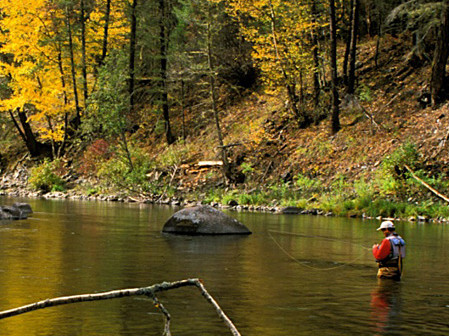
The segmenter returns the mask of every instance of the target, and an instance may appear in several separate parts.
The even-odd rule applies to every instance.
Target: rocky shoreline
[[[4,189],[0,191],[0,196],[19,198],[32,198],[55,199],[65,199],[87,201],[121,202],[126,203],[136,203],[149,204],[166,205],[184,207],[205,204],[201,201],[191,200],[184,200],[177,197],[167,198],[162,198],[157,195],[150,197],[136,197],[128,195],[106,195],[102,194],[96,195],[83,195],[69,190],[65,192],[50,192],[46,193],[42,191],[33,191],[26,188],[18,188],[16,189]],[[270,206],[254,205],[225,205],[217,202],[213,202],[207,205],[209,205],[215,208],[226,209],[238,211],[246,211],[267,212],[289,214],[308,214],[315,215],[334,216],[331,212],[326,213],[319,209],[303,209],[295,207]]]
[[[166,205],[184,207],[205,204],[201,201],[180,197],[165,197],[160,195],[144,196],[137,196],[122,194],[105,194],[85,195],[73,189],[69,189],[63,192],[61,191],[48,192],[31,190],[28,185],[28,171],[24,168],[20,168],[13,173],[2,175],[0,183],[0,196],[20,198],[68,199],[73,200],[136,203]],[[208,204],[216,208],[233,210],[238,211],[246,211],[267,212],[289,214],[306,214],[332,216],[331,212],[326,213],[319,209],[303,209],[295,207],[291,207],[252,205],[239,205],[236,201],[232,201],[230,205],[226,205],[216,202]],[[81,179],[77,181],[71,181],[75,185],[81,185],[84,181]]]
[[[85,195],[73,189],[69,189],[63,192],[61,191],[48,192],[31,190],[28,185],[28,173],[25,167],[17,170],[13,173],[5,174],[1,177],[0,186],[0,196],[18,198],[68,199],[70,200],[91,201],[118,202],[164,205],[179,207],[186,207],[206,204],[199,200],[190,199],[187,197],[165,197],[160,195],[144,196],[137,196],[122,194],[105,194]],[[300,215],[334,216],[333,212],[326,212],[320,209],[304,209],[292,206],[252,205],[241,205],[234,201],[229,205],[214,202],[207,204],[217,209],[237,211],[264,212],[277,214]],[[361,218],[366,219],[418,222],[423,223],[428,222],[449,223],[449,218],[427,218],[423,216],[415,216],[407,218],[389,218],[380,216],[374,217],[370,217],[363,214]],[[81,185],[85,181],[79,180],[72,183],[75,185]]]

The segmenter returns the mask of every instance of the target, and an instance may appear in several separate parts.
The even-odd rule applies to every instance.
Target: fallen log
[[[417,176],[416,175],[408,165],[404,165],[404,167],[408,170],[412,177],[425,187],[431,191],[433,193],[445,201],[449,203],[449,198],[439,192],[424,181]]]
[[[165,282],[146,287],[115,290],[99,293],[68,296],[48,299],[8,310],[0,312],[0,319],[6,318],[45,308],[74,303],[82,302],[103,300],[126,297],[144,295],[152,298],[157,308],[163,313],[165,320],[164,336],[171,336],[169,328],[170,324],[170,315],[165,307],[157,300],[156,293],[188,286],[194,286],[198,288],[203,296],[214,308],[219,316],[224,322],[234,336],[240,336],[240,334],[234,325],[215,300],[208,292],[202,283],[200,279],[187,279],[174,282]]]
[[[223,161],[219,160],[217,161],[199,161],[197,164],[197,166],[202,167],[219,167],[223,166]]]

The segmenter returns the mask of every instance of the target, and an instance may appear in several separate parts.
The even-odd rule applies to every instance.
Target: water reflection
[[[179,253],[183,254],[187,253],[204,255],[205,254],[214,254],[224,253],[235,250],[243,240],[247,239],[247,235],[232,235],[228,236],[224,235],[203,235],[195,236],[177,235],[162,233],[162,235],[173,253]]]
[[[286,216],[261,213],[229,213],[253,230],[250,236],[188,237],[161,234],[163,225],[176,209],[135,204],[29,200],[35,212],[28,220],[5,223],[0,226],[0,305],[2,310],[53,297],[143,286],[193,277],[203,279],[206,287],[244,336],[361,335],[449,335],[448,315],[449,268],[445,266],[449,257],[449,225],[398,223],[397,228],[406,236],[409,247],[406,274],[401,283],[382,280],[376,283],[376,266],[370,251],[363,248],[378,240],[378,222],[313,216]],[[56,307],[0,321],[0,336],[48,336],[53,335],[76,336],[123,336],[162,335],[162,318],[149,300],[141,298],[125,298],[116,300]],[[172,331],[174,335],[226,336],[230,333],[198,291],[189,288],[165,293],[159,297],[172,315]],[[272,235],[281,247],[299,263],[286,255],[269,235],[270,231],[295,233]]]
[[[375,329],[375,335],[381,335],[394,334],[400,324],[402,307],[401,300],[401,282],[391,279],[377,279],[378,281],[377,285],[373,290],[371,294],[371,316]]]

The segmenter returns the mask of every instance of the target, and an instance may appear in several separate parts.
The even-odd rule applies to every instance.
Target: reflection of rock
[[[200,205],[200,206],[185,208],[172,215],[165,224],[162,231],[166,233],[193,235],[215,235],[238,234],[251,234],[248,228],[235,219],[212,207]]]
[[[186,258],[186,255],[197,256],[203,256],[205,261],[210,255],[212,259],[218,256],[223,256],[223,258],[215,259],[214,263],[219,269],[222,265],[225,269],[228,258],[239,258],[240,245],[247,239],[249,235],[222,235],[196,235],[195,237],[184,234],[185,235],[173,234],[164,234],[164,240],[175,258],[183,258],[184,262],[183,266],[193,274],[201,274],[201,267],[196,257],[190,257]]]
[[[0,220],[14,220],[25,219],[29,216],[28,215],[32,213],[32,209],[30,205],[26,203],[15,203],[11,206],[0,206]]]

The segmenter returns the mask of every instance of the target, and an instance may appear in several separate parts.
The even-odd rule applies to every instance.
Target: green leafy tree
[[[105,60],[104,66],[100,69],[98,77],[98,89],[90,96],[88,113],[90,117],[83,127],[87,133],[103,134],[113,139],[118,137],[121,147],[125,154],[129,170],[133,170],[133,163],[128,146],[127,133],[130,123],[128,117],[128,113],[130,108],[129,89],[127,85],[129,78],[128,57],[125,53],[116,51],[110,54]]]

